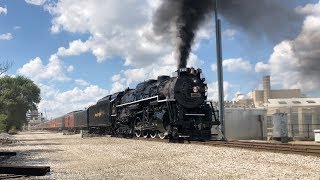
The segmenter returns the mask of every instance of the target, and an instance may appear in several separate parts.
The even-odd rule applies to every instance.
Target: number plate
[[[191,93],[191,97],[201,97],[201,93]]]

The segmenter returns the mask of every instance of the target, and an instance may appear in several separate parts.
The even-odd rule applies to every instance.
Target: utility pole
[[[218,0],[216,0],[215,3],[215,17],[216,37],[216,43],[217,63],[217,68],[218,84],[219,104],[219,120],[221,124],[221,131],[223,135],[223,139],[225,140],[225,132],[224,113],[224,99],[223,75],[222,56],[222,51],[221,32],[221,28],[220,19],[218,19]]]

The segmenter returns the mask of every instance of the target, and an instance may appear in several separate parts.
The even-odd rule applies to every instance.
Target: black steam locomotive
[[[202,75],[201,69],[187,68],[183,68],[176,71],[175,77],[163,76],[159,76],[157,80],[149,80],[138,84],[135,89],[130,89],[107,96],[101,99],[94,105],[83,111],[72,112],[64,116],[61,129],[71,129],[84,128],[85,124],[90,133],[102,133],[109,134],[142,137],[159,137],[162,139],[167,137],[175,139],[179,138],[196,139],[210,139],[212,126],[220,124],[217,117],[216,112],[211,102],[206,102],[207,85]],[[54,128],[57,128],[56,123],[52,123]]]

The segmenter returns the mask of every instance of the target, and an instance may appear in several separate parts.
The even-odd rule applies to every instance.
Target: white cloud
[[[276,45],[267,65],[262,63],[256,66],[256,71],[265,69],[269,69],[273,84],[281,86],[283,88],[299,88],[305,93],[315,94],[316,96],[320,95],[318,90],[320,89],[320,78],[319,80],[320,72],[320,47],[319,43],[320,39],[320,4],[309,4],[304,7],[297,8],[298,12],[302,13],[307,15],[303,24],[300,34],[293,40],[286,40]]]
[[[293,88],[297,88],[301,89],[306,92],[309,92],[313,90],[318,87],[320,86],[311,82],[315,82],[310,78],[306,79],[304,75],[301,73],[300,64],[298,58],[297,58],[292,50],[292,41],[284,41],[274,47],[274,51],[269,60],[270,70],[270,74],[272,78],[272,83],[276,85],[280,85],[282,88],[286,88],[290,89]]]
[[[269,64],[266,64],[262,62],[258,62],[255,66],[255,72],[259,73],[262,72],[267,72],[271,69],[270,68]]]
[[[21,26],[14,26],[13,29],[16,30],[21,29]]]
[[[121,73],[113,76],[112,79],[113,83],[111,91],[112,93],[114,92],[121,91],[128,87],[130,87],[136,83],[144,81],[150,79],[156,79],[158,76],[163,75],[167,75],[171,76],[173,72],[177,70],[176,64],[174,60],[174,52],[163,57],[160,61],[145,67],[141,68],[135,68],[122,71],[121,72]],[[189,65],[190,67],[199,68],[203,65],[203,61],[199,59],[198,58],[195,54],[191,53],[190,56]],[[136,87],[131,87],[134,88]]]
[[[116,83],[115,81],[112,85],[111,91],[109,92],[113,93],[125,90],[128,86],[125,86],[124,84],[117,81]]]
[[[115,75],[113,75],[111,79],[113,81],[119,81],[121,77],[121,75],[119,74]]]
[[[25,0],[25,2],[29,4],[37,5],[40,6],[38,5],[42,5],[48,0]]]
[[[80,39],[73,41],[69,43],[69,48],[67,49],[63,47],[60,47],[58,50],[57,55],[62,56],[67,56],[78,55],[85,52],[89,50],[89,49],[86,44],[87,43],[83,43]]]
[[[149,65],[156,61],[165,54],[168,54],[172,49],[172,45],[166,41],[156,36],[152,30],[152,13],[160,3],[159,1],[141,0],[104,1],[102,4],[100,0],[93,0],[89,1],[83,0],[71,0],[67,1],[59,1],[55,4],[49,5],[44,5],[53,17],[51,32],[58,33],[64,30],[73,33],[87,33],[91,36],[85,41],[77,40],[70,42],[68,48],[62,47],[58,49],[57,56],[63,56],[78,55],[85,52],[90,52],[96,57],[98,62],[104,61],[114,56],[121,56],[125,61],[125,65],[132,65],[136,67],[141,67]]]
[[[223,67],[226,71],[233,72],[238,72],[243,71],[247,72],[251,71],[252,67],[251,63],[248,61],[241,58],[237,58],[233,59],[229,59],[223,60]],[[211,70],[214,71],[218,70],[217,69],[216,64],[212,64],[211,66]]]
[[[139,82],[152,78],[157,78],[158,75],[170,75],[176,70],[177,66],[174,56],[174,44],[172,34],[167,37],[159,37],[153,32],[152,21],[152,17],[153,13],[162,2],[159,0],[132,0],[110,1],[92,0],[69,0],[67,1],[62,0],[50,3],[45,3],[44,7],[52,16],[52,22],[51,33],[58,33],[64,31],[80,34],[88,35],[88,39],[76,39],[69,43],[68,47],[60,47],[54,55],[57,58],[67,56],[75,56],[88,52],[93,54],[99,63],[115,56],[123,58],[126,69],[111,77],[113,84],[110,92],[96,87],[96,91],[100,90],[101,97],[110,93],[122,90]],[[52,108],[51,112],[56,114],[66,112],[63,108],[66,104],[76,104],[80,105],[76,107],[70,107],[70,111],[87,105],[89,101],[96,102],[99,92],[90,93],[84,89],[77,88],[62,92],[51,86],[43,85],[44,97],[40,106],[43,110],[46,106]],[[196,37],[193,49],[197,49],[202,39],[207,39],[211,36],[213,23],[209,22],[202,27]],[[42,77],[35,72],[33,73],[26,70],[33,67],[30,64],[27,69],[26,64],[20,71],[33,77],[40,80],[53,78],[59,76],[54,76],[49,73],[45,73]],[[188,66],[200,67],[204,64],[196,55],[190,54]],[[81,96],[87,93],[86,97],[92,97],[84,100],[80,103],[76,102],[76,99],[70,102],[65,100],[71,97]],[[67,79],[67,69],[60,60],[59,72]],[[46,66],[41,61],[36,63],[43,72],[48,72],[50,62]],[[75,80],[80,86],[86,84],[81,79]]]
[[[115,56],[120,56],[124,61],[124,65],[140,68],[156,64],[165,56],[174,51],[174,39],[171,34],[166,37],[158,36],[153,32],[152,21],[152,17],[153,13],[162,1],[142,0],[104,1],[102,4],[100,0],[93,0],[89,1],[83,0],[71,0],[67,1],[59,1],[55,3],[45,5],[45,9],[53,16],[51,30],[54,34],[62,31],[66,31],[74,33],[84,33],[89,34],[88,40],[76,40],[69,43],[69,47],[60,47],[57,52],[57,56],[65,56],[78,55],[87,52],[91,52],[96,58],[99,63]],[[197,35],[193,49],[198,49],[201,40],[209,38],[212,32],[213,23],[210,21],[201,27]]]
[[[315,15],[319,16],[320,14],[320,3],[316,4],[307,4],[306,6],[302,7],[300,7],[296,8],[296,11],[301,14],[308,15]]]
[[[217,64],[211,64],[211,66],[210,66],[212,71],[216,71],[217,69]]]
[[[75,83],[81,86],[87,86],[90,84],[86,81],[81,79],[77,79],[76,78]]]
[[[7,8],[5,7],[0,7],[0,15],[3,14],[7,15],[5,14],[7,14]]]
[[[228,38],[229,40],[233,40],[237,32],[235,29],[227,29],[223,31],[222,34],[223,36]]]
[[[218,101],[219,97],[218,88],[218,82],[213,82],[208,84],[208,98],[206,99],[213,101]],[[224,99],[227,100],[230,95],[229,96],[230,91],[232,88],[232,84],[228,83],[230,82],[224,81],[223,88],[224,86]]]
[[[65,30],[71,32],[88,32],[96,36],[105,36],[103,35],[111,36],[121,32],[118,30],[134,28],[134,29],[143,24],[147,17],[147,10],[143,8],[150,5],[144,1],[130,0],[122,0],[121,2],[115,1],[104,1],[102,4],[100,0],[93,0],[89,1],[85,0],[69,0],[67,1],[60,1],[55,4],[51,6],[47,6],[47,8],[52,15],[54,16],[53,21],[52,32],[60,32],[61,30]],[[105,28],[110,28],[108,32],[104,32]]]
[[[70,72],[74,71],[74,66],[73,65],[69,65],[67,69],[68,72]]]
[[[13,38],[11,33],[7,33],[3,34],[0,34],[0,40],[11,40]]]
[[[63,81],[70,80],[65,73],[68,70],[64,66],[62,62],[56,55],[52,55],[49,60],[49,63],[46,65],[43,64],[42,60],[38,57],[29,61],[28,63],[24,65],[16,71],[20,74],[28,77],[35,81],[48,80],[54,80]]]
[[[246,71],[246,72],[251,71],[252,67],[251,63],[248,61],[244,60],[241,58],[237,58],[235,59],[227,59],[223,61],[223,67],[226,68],[227,71],[231,72]]]
[[[45,112],[48,118],[53,118],[67,113],[72,111],[86,108],[96,103],[98,99],[99,99],[109,94],[108,90],[103,89],[95,85],[91,85],[83,89],[76,87],[70,90],[64,91],[60,91],[53,86],[43,85],[45,84],[39,84],[41,91],[41,95],[42,99],[38,106],[40,112]]]

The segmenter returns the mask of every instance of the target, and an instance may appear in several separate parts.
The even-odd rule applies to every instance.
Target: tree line
[[[41,101],[40,94],[40,88],[31,80],[25,77],[21,76],[17,76],[13,77],[9,76],[3,76],[3,74],[12,66],[8,63],[0,63],[0,132],[7,132],[12,129],[20,130],[26,122],[26,113],[30,110],[36,110],[37,108],[36,104],[37,104]]]

